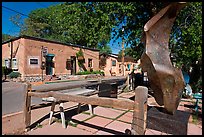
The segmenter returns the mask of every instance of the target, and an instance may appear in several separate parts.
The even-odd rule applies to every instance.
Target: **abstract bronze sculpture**
[[[176,2],[170,4],[164,8],[146,23],[144,27],[145,34],[146,38],[145,45],[146,45],[145,50],[141,58],[141,66],[144,72],[147,72],[149,82],[150,86],[153,91],[156,102],[160,105],[164,105],[164,109],[168,112],[166,113],[174,114],[177,108],[181,98],[182,92],[184,88],[184,81],[182,73],[180,69],[174,68],[171,62],[170,57],[170,53],[168,45],[169,43],[170,33],[174,22],[179,11],[184,7],[186,3],[182,2]]]

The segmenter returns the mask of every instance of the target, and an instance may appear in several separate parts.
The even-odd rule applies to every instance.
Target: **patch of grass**
[[[90,115],[90,112],[82,111],[81,113],[85,114]]]
[[[128,112],[128,110],[124,112],[115,118],[113,119],[115,120],[119,118],[123,115]]]
[[[97,71],[85,71],[76,73],[76,75],[82,75],[95,74],[99,74],[104,75],[104,72],[99,70],[95,70]]]
[[[198,124],[198,114],[192,114],[192,123],[194,124]]]
[[[36,127],[38,128],[42,128],[42,125],[38,123]]]
[[[63,122],[61,121],[63,120],[55,118],[53,121],[59,123]]]
[[[77,123],[76,123],[70,120],[71,121],[66,120],[68,126],[69,125],[75,127],[79,124]]]
[[[125,86],[122,91],[124,92],[122,93],[130,92],[129,88],[127,87],[129,86]]]

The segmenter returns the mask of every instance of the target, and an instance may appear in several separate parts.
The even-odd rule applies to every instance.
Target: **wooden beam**
[[[145,134],[146,126],[147,110],[147,102],[148,92],[148,88],[143,86],[138,86],[135,91],[135,99],[134,106],[133,117],[131,132],[132,135],[143,135]]]
[[[55,87],[49,85],[49,84],[41,86],[37,86],[41,88],[39,90],[37,87],[32,89],[32,91],[38,92],[42,92],[55,91],[64,90],[76,88],[91,86],[98,85],[102,83],[103,82],[107,83],[112,82],[117,82],[123,80],[124,80],[125,82],[126,78],[122,78],[118,79],[114,79],[102,80],[92,82],[90,81],[82,81],[81,83],[73,84],[74,83],[70,84],[65,84],[62,86],[61,84],[60,86],[56,85]]]
[[[112,98],[98,97],[87,97],[79,95],[70,95],[61,93],[53,92],[44,93],[36,92],[29,92],[28,94],[29,96],[33,96],[41,98],[48,97],[53,97],[57,99],[58,100],[74,102],[88,104],[92,105],[96,105],[110,107],[126,109],[133,109],[134,103],[134,101],[130,100],[124,100]]]
[[[30,93],[32,88],[31,86],[32,85],[28,83],[26,84],[25,84],[24,88],[25,92],[24,101],[25,102],[24,105],[24,118],[25,128],[27,131],[31,128],[29,128],[31,121],[31,96],[28,95],[29,91]]]

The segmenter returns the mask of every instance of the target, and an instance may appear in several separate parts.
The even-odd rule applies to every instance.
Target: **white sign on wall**
[[[42,51],[43,53],[44,58],[48,53],[48,48],[47,47],[43,47]]]

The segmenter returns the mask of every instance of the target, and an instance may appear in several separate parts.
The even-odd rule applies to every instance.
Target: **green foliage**
[[[6,67],[2,66],[2,78],[5,73],[5,71]]]
[[[89,47],[94,47],[96,48],[99,43],[103,41],[110,41],[110,36],[111,29],[113,25],[114,20],[110,20],[108,12],[103,12],[104,8],[99,2],[75,2],[73,3],[64,3],[48,7],[48,8],[34,10],[29,14],[29,18],[25,19],[24,24],[24,28],[21,29],[21,34],[35,36],[65,42],[74,44],[83,45]]]
[[[126,49],[125,54],[134,57],[135,59],[139,59],[144,49],[144,44],[142,40],[144,34],[143,29],[148,20],[171,2],[143,2],[137,1],[139,2],[68,2],[42,9],[38,9],[33,11],[29,14],[29,18],[25,19],[24,23],[24,27],[21,27],[21,34],[23,34],[45,38],[70,43],[87,46],[87,47],[98,48],[102,52],[110,52],[106,45],[112,38],[115,42],[119,38],[123,37],[126,45],[131,47]],[[173,27],[170,39],[170,49],[176,56],[176,63],[178,67],[184,64],[185,69],[189,70],[193,65],[197,61],[201,62],[202,54],[201,48],[202,42],[202,2],[188,2],[187,6],[183,8],[177,17]],[[199,78],[196,78],[192,81],[197,82]],[[122,30],[122,24],[124,24],[124,33]],[[201,76],[200,72],[197,74]],[[202,64],[203,63],[199,66],[201,68]]]
[[[6,41],[12,38],[13,38],[13,37],[7,34],[2,34],[2,42]]]
[[[190,67],[191,66],[197,62],[195,61],[201,60],[202,58],[202,53],[201,49],[202,41],[202,2],[190,2],[180,13],[177,18],[173,27],[172,36],[171,34],[170,44],[172,48],[172,52],[176,53],[177,57],[176,63],[179,65],[185,64],[184,66],[188,71]]]
[[[141,56],[143,52],[144,46],[141,42],[138,46],[132,47],[133,46],[125,48],[124,53],[125,56],[130,56],[136,59],[136,60],[140,59]],[[120,58],[122,55],[122,50],[120,50],[118,54]],[[136,51],[138,52],[135,52]]]
[[[103,72],[99,70],[100,71],[91,71],[93,72],[89,71],[78,72],[76,75],[82,75],[95,74],[99,74],[104,75],[104,72]]]
[[[80,50],[76,53],[76,57],[79,58],[80,57],[84,57],[84,55],[82,49],[80,47]]]
[[[83,63],[85,62],[84,55],[84,54],[81,48],[80,49],[76,54],[77,59],[78,57],[78,63],[79,67],[83,67]]]
[[[202,49],[201,51],[202,43],[202,2],[189,2],[187,6],[180,12],[177,18],[173,27],[172,35],[171,36],[170,43],[171,51],[176,54],[176,60],[177,66],[182,66],[182,69],[186,70],[188,73],[191,67],[193,69],[190,73],[190,85],[191,85],[194,92],[198,91],[203,88],[199,84],[202,83]]]
[[[2,66],[2,76],[5,75],[6,75],[10,74],[13,70],[9,68],[7,68],[4,66]]]
[[[102,53],[108,54],[112,53],[112,48],[111,50],[110,45],[108,45],[106,41],[101,41],[103,42],[99,43],[98,47],[96,48],[100,50],[100,54],[104,54]]]
[[[36,127],[38,128],[42,128],[43,126],[39,123],[38,122]]]
[[[11,72],[8,76],[11,78],[16,78],[21,76],[22,75],[18,72]]]

